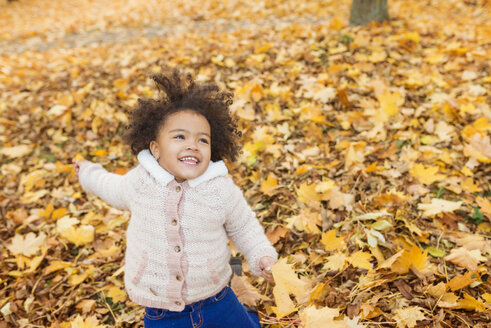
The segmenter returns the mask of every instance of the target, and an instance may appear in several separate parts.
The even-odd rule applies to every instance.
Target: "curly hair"
[[[161,94],[160,99],[145,99],[139,98],[137,107],[130,112],[129,124],[123,136],[124,142],[130,145],[132,153],[136,155],[143,149],[148,149],[151,141],[156,140],[159,130],[171,114],[184,110],[191,110],[205,117],[210,125],[211,136],[211,161],[226,160],[235,161],[239,153],[238,137],[242,135],[237,129],[237,122],[231,115],[229,107],[233,102],[233,94],[221,91],[215,83],[205,84],[199,84],[195,82],[190,74],[181,75],[177,69],[172,69],[160,74],[156,74],[151,76]]]

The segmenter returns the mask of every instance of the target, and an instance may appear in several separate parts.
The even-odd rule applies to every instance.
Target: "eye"
[[[184,136],[182,135],[178,135],[173,138],[175,139],[184,139]]]
[[[206,144],[208,144],[209,143],[207,139],[203,138],[199,140],[201,141],[199,142],[202,142]]]

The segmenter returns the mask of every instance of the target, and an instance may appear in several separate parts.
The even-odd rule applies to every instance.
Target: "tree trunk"
[[[353,0],[351,7],[350,16],[350,26],[365,25],[372,21],[382,22],[389,19],[388,11],[387,0]]]

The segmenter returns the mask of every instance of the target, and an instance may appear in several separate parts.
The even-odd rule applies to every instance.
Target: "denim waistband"
[[[205,305],[211,304],[215,302],[220,299],[224,293],[226,293],[228,288],[231,288],[231,282],[233,275],[232,275],[229,280],[228,284],[218,292],[216,294],[209,297],[205,299],[198,301],[185,305],[184,309],[178,312],[191,312],[195,311],[201,307]]]

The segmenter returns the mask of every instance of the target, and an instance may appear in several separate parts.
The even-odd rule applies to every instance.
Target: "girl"
[[[125,288],[132,301],[145,307],[144,327],[260,327],[259,318],[255,312],[248,312],[238,300],[229,283],[233,271],[229,265],[230,251],[227,244],[227,236],[247,258],[252,273],[272,281],[271,267],[277,260],[278,254],[266,237],[262,227],[231,177],[227,176],[228,171],[223,159],[234,161],[239,153],[237,125],[230,115],[231,94],[220,91],[216,85],[201,85],[194,82],[189,75],[184,78],[175,70],[152,77],[163,94],[159,100],[139,100],[137,108],[131,112],[129,128],[123,137],[140,163],[124,175],[109,173],[101,165],[87,161],[74,162],[80,183],[84,190],[95,194],[113,206],[132,211],[127,231],[124,280]]]

